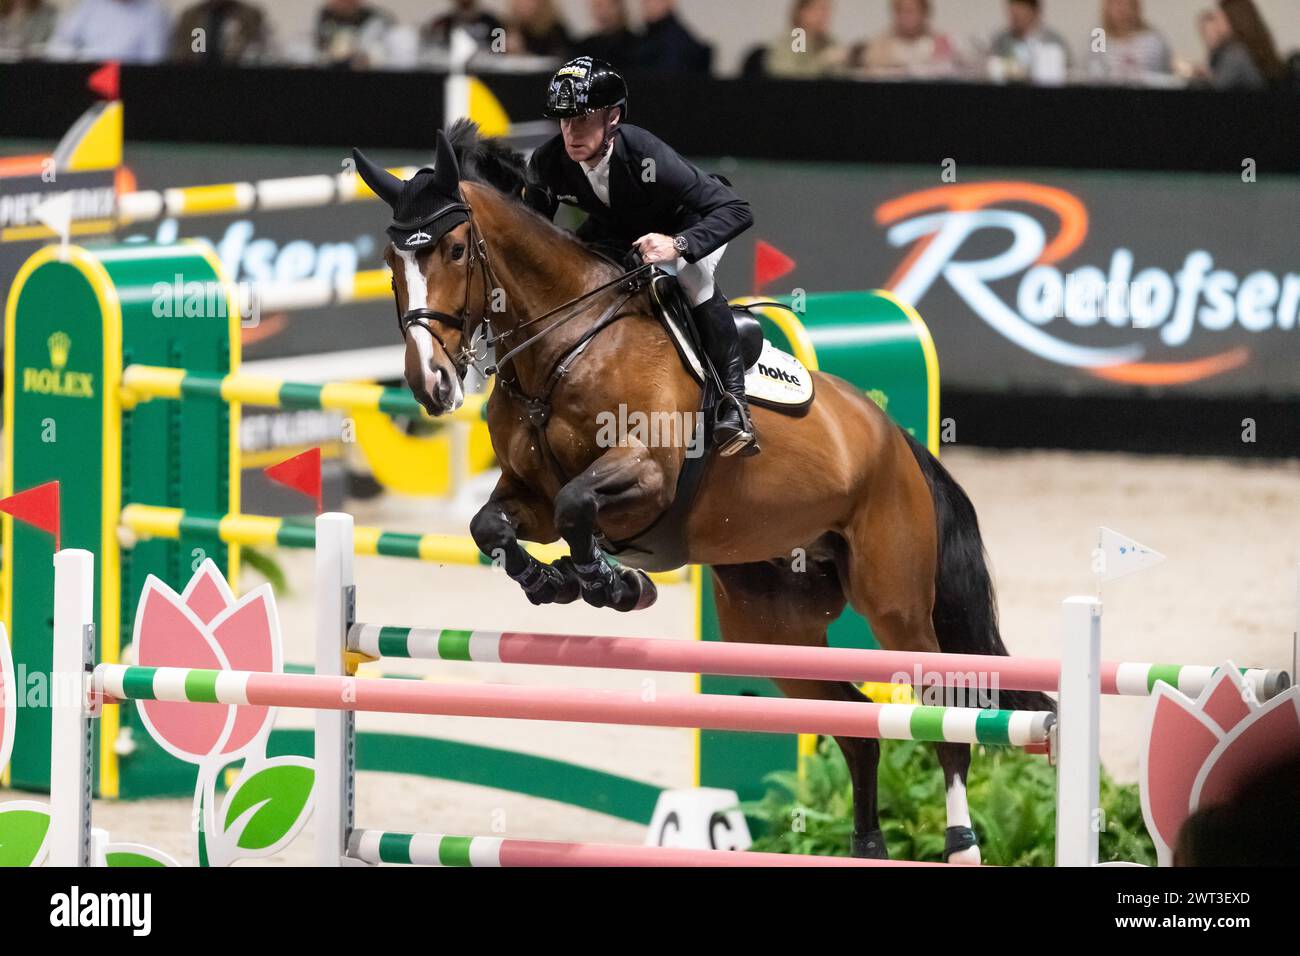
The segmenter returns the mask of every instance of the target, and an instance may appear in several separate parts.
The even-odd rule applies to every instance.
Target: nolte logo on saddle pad
[[[802,385],[801,380],[796,376],[785,370],[771,366],[758,361],[757,366],[759,373],[769,378],[784,382],[793,385],[798,386]]]
[[[50,368],[39,368],[25,367],[22,371],[22,388],[24,392],[71,397],[94,398],[94,377],[92,373],[65,370],[71,346],[71,339],[66,333],[59,331],[52,334],[47,341],[50,355]]]

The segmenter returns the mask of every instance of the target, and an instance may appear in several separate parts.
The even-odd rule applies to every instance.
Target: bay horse
[[[815,396],[801,418],[756,406],[753,415],[765,450],[754,458],[711,456],[690,505],[664,534],[645,536],[672,507],[689,450],[674,442],[602,441],[600,422],[619,409],[690,417],[700,410],[701,388],[687,371],[645,291],[628,288],[621,269],[530,209],[521,199],[526,166],[518,153],[463,121],[437,136],[435,163],[404,183],[354,150],[359,175],[394,211],[386,253],[405,345],[405,376],[414,396],[435,417],[460,405],[474,333],[486,329],[498,353],[498,381],[487,405],[487,424],[502,476],[469,529],[479,549],[500,562],[536,605],[577,600],[627,611],[648,605],[655,593],[643,570],[668,570],[687,562],[711,566],[722,637],[730,641],[825,646],[828,628],[848,603],[866,619],[885,649],[1006,655],[974,507],[947,470],[858,388],[834,376],[814,372]],[[877,807],[878,740],[837,738],[852,779],[854,798],[853,856],[887,858]],[[947,796],[946,860],[965,864],[981,861],[965,795],[970,746],[938,743]],[[787,697],[859,701],[865,698],[851,683],[776,680]],[[519,540],[548,543],[563,538],[571,556],[547,566],[527,554]],[[1002,690],[998,707],[1053,710],[1044,694]],[[612,549],[626,566],[611,564]]]

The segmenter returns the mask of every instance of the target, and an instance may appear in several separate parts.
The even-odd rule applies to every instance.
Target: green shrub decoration
[[[1054,864],[1056,772],[1044,756],[1027,754],[1016,748],[975,746],[967,785],[973,825],[979,838],[984,864],[1003,866],[1050,866]],[[823,737],[815,754],[805,758],[803,775],[788,770],[765,777],[769,789],[762,800],[741,804],[742,809],[757,825],[753,851],[840,856],[848,855],[852,830],[852,795],[848,770],[837,744]],[[911,741],[883,741],[879,772],[880,820],[891,858],[941,862],[946,826],[945,795],[941,770],[933,745]],[[1102,769],[1101,800],[1106,826],[1100,837],[1100,862],[1124,861],[1155,865],[1155,851],[1143,823],[1137,786],[1115,784]]]

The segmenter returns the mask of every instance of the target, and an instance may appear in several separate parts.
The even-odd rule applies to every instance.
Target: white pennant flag
[[[73,208],[72,203],[72,196],[70,192],[63,192],[43,202],[33,210],[34,217],[56,233],[62,244],[66,245],[69,239]]]
[[[1097,546],[1094,552],[1094,571],[1097,577],[1098,584],[1152,567],[1164,561],[1164,555],[1106,527],[1100,527]]]

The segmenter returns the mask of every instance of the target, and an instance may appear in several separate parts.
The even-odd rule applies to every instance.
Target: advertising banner
[[[1290,397],[1300,391],[1300,263],[1294,232],[1300,220],[1300,183],[1295,176],[1261,176],[1260,182],[1243,183],[1241,175],[1114,173],[969,169],[947,184],[935,170],[741,162],[721,165],[754,209],[757,227],[730,247],[722,282],[743,284],[754,238],[775,244],[798,265],[780,284],[809,290],[886,287],[919,309],[934,333],[946,386],[1050,392],[1120,394],[1140,388],[1211,397],[1266,393]]]
[[[1300,215],[1300,180],[1264,173],[1250,183],[1235,169],[1220,174],[956,169],[954,182],[943,181],[942,169],[704,159],[703,168],[725,174],[754,208],[756,227],[731,243],[717,275],[726,294],[818,292],[887,288],[916,307],[934,332],[945,385],[969,389],[1114,395],[1134,393],[1232,397],[1264,393],[1282,397],[1300,394],[1300,257],[1292,237]],[[310,280],[328,288],[351,289],[360,279],[381,277],[385,208],[372,201],[234,214],[162,217],[122,227],[118,238],[159,240],[198,236],[211,242],[231,275],[244,282],[286,284]],[[124,162],[134,190],[208,184],[217,168],[231,181],[338,173],[346,157],[345,150],[227,148],[128,144]],[[311,308],[264,310],[245,323],[245,361],[366,349],[398,343],[390,302],[373,293],[361,301]],[[760,289],[754,286],[758,242],[795,261],[792,271]],[[409,151],[380,151],[376,157],[388,165],[422,165],[428,155]]]

